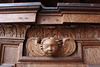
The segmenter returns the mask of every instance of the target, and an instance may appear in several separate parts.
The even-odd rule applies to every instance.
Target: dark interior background
[[[70,3],[100,3],[100,0],[0,0],[0,3],[10,3],[23,2],[41,2],[44,6],[48,7],[52,7],[57,6],[58,1],[59,2]]]

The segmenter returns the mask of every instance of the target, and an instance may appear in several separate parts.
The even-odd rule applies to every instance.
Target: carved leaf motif
[[[81,38],[81,34],[79,33],[81,33],[81,29],[77,28],[79,29],[76,29],[76,38]]]
[[[87,31],[87,38],[93,38],[93,32],[91,28],[88,28]]]
[[[57,28],[48,28],[44,27],[44,37],[53,37],[57,38]]]
[[[75,31],[76,35],[75,33],[76,38],[99,38],[99,33],[100,33],[99,29],[100,31],[100,26],[90,25],[79,25],[81,26],[77,26],[75,29],[77,30]]]
[[[26,29],[25,25],[20,25],[19,28],[20,26],[19,30],[20,28],[20,37],[25,37]]]
[[[94,33],[93,31],[94,38],[98,38],[99,36],[99,32],[97,31],[100,31],[96,28],[93,29]]]
[[[4,30],[1,24],[0,26],[0,36],[4,36]]]
[[[43,38],[44,37],[43,33],[44,34],[43,29],[44,28],[40,27],[36,26],[38,27],[34,26],[28,30],[27,34],[27,38],[34,37],[38,37]]]
[[[6,37],[12,37],[13,36],[12,33],[12,29],[11,31],[12,27],[11,25],[2,25],[4,26],[5,34]]]
[[[72,33],[71,29],[67,28],[65,27],[67,26],[59,26],[58,29],[58,38],[60,38],[61,39],[70,37],[71,38],[75,38],[74,34]]]
[[[12,36],[15,37],[17,36],[17,30],[15,26],[16,25],[12,25],[12,29],[11,27],[12,31]]]
[[[7,37],[25,37],[27,29],[31,26],[27,25],[26,25],[22,24],[24,25],[20,24],[22,25],[14,24],[10,24],[12,25],[6,24],[1,24],[0,27],[0,36]]]

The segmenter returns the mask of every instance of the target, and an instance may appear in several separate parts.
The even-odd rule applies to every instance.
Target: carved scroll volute
[[[68,56],[72,54],[75,50],[76,49],[76,45],[73,39],[69,38],[63,38],[63,40],[59,40],[51,37],[50,38],[46,38],[42,39],[42,40],[40,45],[40,41],[39,38],[29,38],[26,43],[26,47],[28,51],[30,56]]]

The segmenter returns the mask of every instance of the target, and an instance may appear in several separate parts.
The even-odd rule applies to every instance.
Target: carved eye
[[[39,46],[41,47],[42,50],[43,48],[43,46]]]
[[[57,45],[53,45],[53,47],[57,47]]]
[[[34,50],[31,51],[34,52]]]

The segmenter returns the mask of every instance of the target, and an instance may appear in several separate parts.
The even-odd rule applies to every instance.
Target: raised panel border
[[[15,64],[18,63],[17,61],[16,63],[7,63],[7,64],[6,63],[2,63],[3,58],[2,57],[3,55],[2,54],[3,54],[3,51],[2,52],[3,49],[6,44],[6,46],[17,46],[18,47],[18,51],[19,51],[19,45],[20,43],[23,43],[24,40],[24,38],[7,38],[5,37],[5,38],[0,38],[0,66],[11,66],[11,67],[15,67]],[[20,56],[18,55],[18,56]],[[18,53],[19,54],[19,53]]]
[[[14,47],[12,46],[17,47],[20,45],[16,43],[9,43],[1,42],[1,64],[3,64],[4,60],[4,48],[8,46],[11,46]]]

